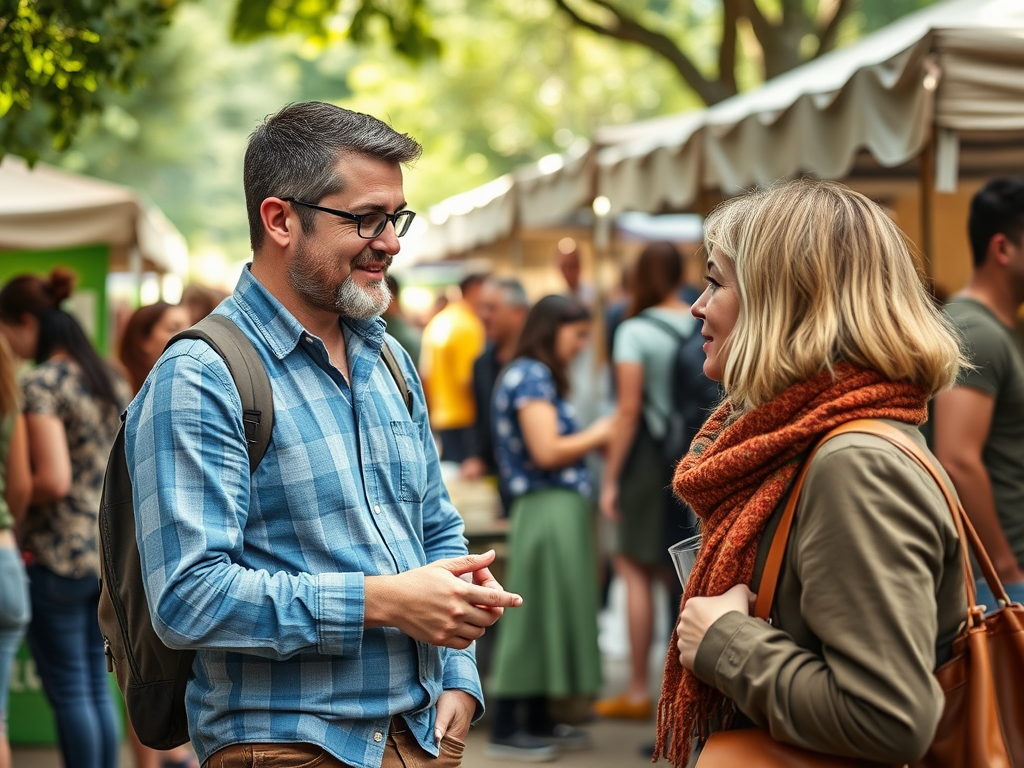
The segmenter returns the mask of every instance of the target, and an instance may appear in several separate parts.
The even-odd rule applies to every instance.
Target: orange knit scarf
[[[831,429],[856,418],[880,418],[920,424],[926,419],[926,392],[918,386],[887,381],[876,372],[844,363],[836,366],[835,377],[827,371],[790,388],[768,403],[732,420],[732,407],[726,402],[711,415],[675,471],[674,492],[692,506],[701,521],[702,547],[688,580],[683,603],[690,596],[717,596],[739,583],[750,585],[759,543],[767,521],[789,489],[806,451]],[[728,716],[730,705],[723,695],[680,666],[674,631],[667,657],[658,717],[655,760],[663,755],[676,766],[687,764],[694,729],[706,737],[709,724]]]

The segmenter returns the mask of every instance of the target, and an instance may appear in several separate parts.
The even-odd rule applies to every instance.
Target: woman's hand
[[[601,417],[597,419],[588,427],[584,431],[592,443],[592,448],[596,449],[603,448],[611,438],[613,434],[616,421],[614,414]]]
[[[601,512],[604,517],[613,522],[617,522],[620,518],[618,484],[614,481],[610,481],[607,476],[602,484],[599,502],[599,507]]]
[[[738,584],[719,596],[713,597],[692,597],[686,600],[678,621],[676,629],[678,639],[677,646],[680,664],[687,669],[693,670],[695,658],[698,648],[709,628],[720,618],[729,612],[736,611],[749,616],[756,596],[745,584]]]

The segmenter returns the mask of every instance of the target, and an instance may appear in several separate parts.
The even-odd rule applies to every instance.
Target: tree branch
[[[742,0],[723,0],[723,11],[722,34],[718,57],[719,73],[719,79],[726,88],[736,93],[736,65],[737,43],[737,23],[742,14]]]
[[[740,0],[742,5],[741,12],[750,22],[755,36],[761,42],[771,38],[775,27],[764,15],[758,6],[755,0]]]
[[[818,46],[812,58],[816,58],[829,51],[835,46],[839,27],[844,19],[850,12],[854,4],[854,0],[839,0],[833,15],[826,23],[819,25],[816,31],[816,36],[818,40]]]
[[[735,93],[735,87],[730,91],[722,81],[709,80],[703,76],[686,54],[668,36],[644,26],[607,0],[591,0],[595,4],[610,12],[614,18],[614,24],[604,25],[583,17],[572,8],[566,0],[552,0],[577,25],[597,34],[641,45],[653,51],[669,61],[684,80],[706,104],[716,103]]]

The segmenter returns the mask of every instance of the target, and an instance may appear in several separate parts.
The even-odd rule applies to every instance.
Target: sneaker
[[[555,724],[550,734],[537,734],[543,740],[565,752],[586,750],[592,748],[593,744],[590,734],[585,730],[565,724]]]
[[[557,759],[560,755],[560,750],[547,739],[535,736],[519,731],[508,737],[500,738],[491,738],[484,750],[486,756],[497,759],[527,762],[549,762]]]

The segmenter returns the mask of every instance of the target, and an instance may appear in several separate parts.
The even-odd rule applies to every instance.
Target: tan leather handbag
[[[802,485],[814,453],[830,438],[849,432],[869,433],[885,438],[910,457],[934,478],[949,505],[960,539],[968,609],[965,623],[953,646],[953,657],[936,671],[936,677],[946,696],[943,713],[933,742],[925,756],[911,768],[1024,768],[1024,606],[1011,603],[979,538],[965,512],[928,456],[903,432],[877,419],[854,420],[829,432],[812,451],[795,481],[769,552],[755,605],[755,616],[768,620],[787,542]],[[766,730],[757,728],[715,732],[708,740],[697,762],[697,768],[783,768],[855,768],[879,764],[813,752],[775,741]],[[985,578],[1001,605],[992,615],[985,616],[985,606],[978,606],[967,546],[974,552]]]

